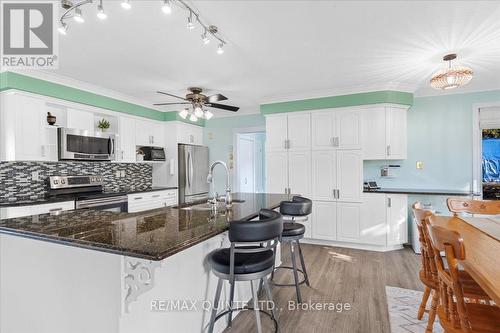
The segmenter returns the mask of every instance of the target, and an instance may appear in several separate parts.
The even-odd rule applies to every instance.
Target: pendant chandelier
[[[457,58],[457,54],[448,54],[443,57],[443,61],[448,62],[447,66],[443,69],[435,73],[430,80],[430,84],[433,88],[438,89],[447,90],[456,88],[465,85],[470,82],[473,76],[473,72],[470,68],[463,66],[458,66],[453,64],[453,60]]]

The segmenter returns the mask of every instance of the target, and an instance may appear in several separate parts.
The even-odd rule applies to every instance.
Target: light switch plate
[[[31,180],[34,181],[39,181],[39,172],[37,171],[33,171],[31,174]]]
[[[421,161],[417,161],[416,164],[416,168],[419,169],[423,169],[424,167],[424,163]]]
[[[126,171],[125,170],[121,170],[121,176],[122,178],[126,177]]]
[[[121,174],[120,170],[116,170],[115,174],[116,178],[120,178]]]

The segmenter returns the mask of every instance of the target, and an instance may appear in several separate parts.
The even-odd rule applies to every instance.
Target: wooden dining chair
[[[465,279],[459,267],[459,262],[466,259],[464,243],[459,233],[445,228],[433,225],[434,214],[425,219],[424,226],[428,234],[431,246],[434,252],[435,263],[438,271],[439,301],[437,312],[441,325],[446,333],[457,333],[461,332],[474,333],[487,333],[500,332],[500,308],[493,304],[484,292],[470,276]],[[446,267],[441,256],[441,251],[445,251]],[[471,292],[477,294],[475,299]]]
[[[434,252],[430,246],[428,236],[423,224],[426,218],[432,215],[432,211],[424,208],[420,202],[415,202],[412,206],[413,215],[419,234],[419,239],[421,250],[422,269],[419,272],[419,277],[425,288],[421,303],[417,315],[417,319],[421,320],[425,312],[429,313],[426,332],[432,332],[436,314],[436,310],[439,296],[438,291],[438,274],[434,259]],[[427,302],[432,292],[432,299],[430,309],[427,311]]]
[[[460,198],[447,198],[447,204],[449,211],[453,213],[455,217],[460,213],[480,214],[489,215],[495,215],[500,214],[500,201],[496,200],[476,200]]]

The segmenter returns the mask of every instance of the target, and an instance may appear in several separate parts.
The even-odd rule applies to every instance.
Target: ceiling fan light
[[[443,59],[444,61],[448,61],[448,66],[445,68],[435,73],[432,77],[430,81],[430,85],[435,89],[448,90],[456,88],[465,85],[470,82],[473,76],[474,72],[470,68],[462,66],[457,66],[452,64],[452,60],[456,59],[456,55],[452,54],[450,55],[446,55]]]
[[[189,113],[187,109],[184,109],[179,112],[179,116],[184,119],[186,119]]]
[[[61,22],[60,26],[58,28],[58,32],[63,35],[67,35],[68,25],[66,23],[62,22]]]
[[[199,119],[198,118],[195,114],[191,114],[189,120],[193,122],[195,122]]]
[[[75,10],[73,18],[76,22],[80,23],[84,23],[85,21],[83,16],[82,13],[81,9],[77,7]]]
[[[97,17],[102,20],[103,20],[107,18],[107,14],[105,13],[103,8],[102,3],[99,5],[98,6],[98,10]]]
[[[172,10],[170,3],[170,0],[165,0],[163,5],[162,8],[163,13],[167,14],[171,14]]]
[[[213,112],[212,114],[209,110],[205,110],[204,116],[206,120],[208,120],[212,118],[213,116]]]
[[[224,43],[220,43],[217,49],[217,54],[221,55],[222,54],[224,53],[223,44]]]
[[[121,6],[122,8],[127,10],[131,9],[132,5],[131,7],[130,0],[124,0],[121,2]]]
[[[194,110],[194,115],[199,118],[202,117],[203,117],[203,111],[201,107],[200,106],[196,106]]]

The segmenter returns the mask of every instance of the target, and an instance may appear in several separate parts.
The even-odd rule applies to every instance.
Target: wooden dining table
[[[463,267],[495,302],[498,305],[500,305],[500,241],[475,227],[458,217],[444,216],[437,216],[432,225],[437,225],[460,233],[464,242],[466,258],[460,262]]]

